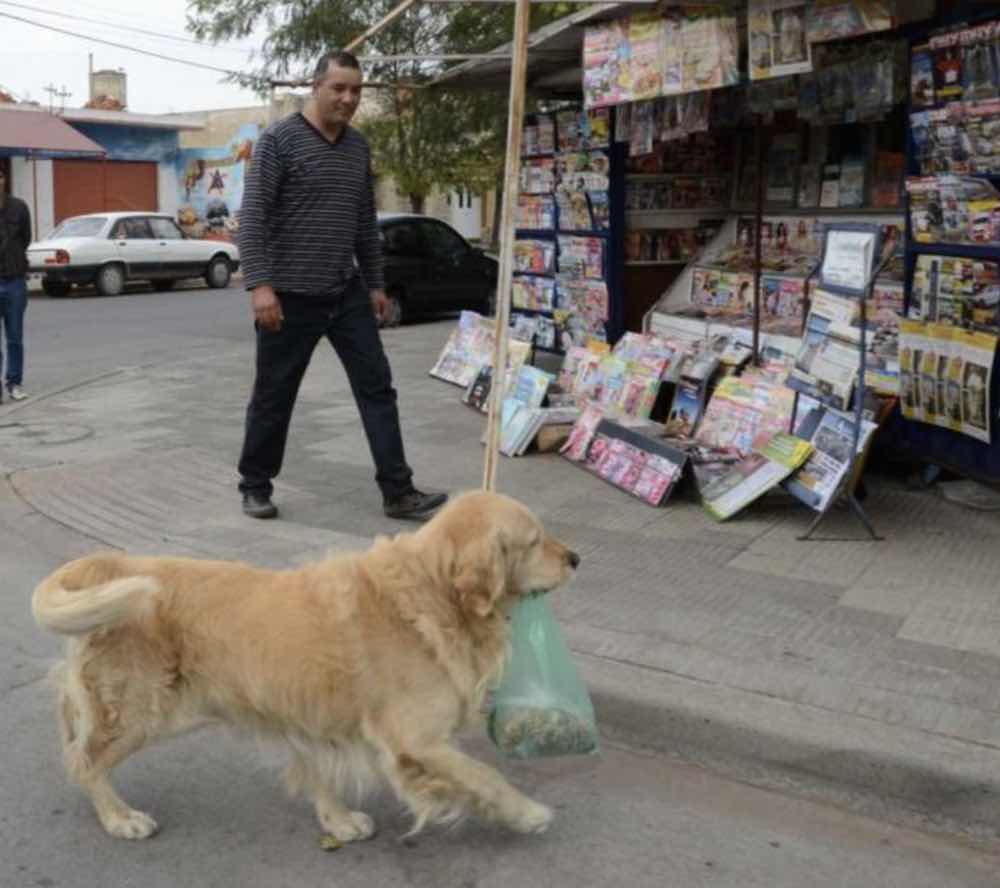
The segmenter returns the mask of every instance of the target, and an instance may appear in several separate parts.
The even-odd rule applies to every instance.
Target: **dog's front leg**
[[[441,744],[427,751],[397,753],[391,770],[394,784],[413,811],[416,819],[412,833],[418,832],[427,822],[447,822],[457,820],[469,809],[491,820],[498,821],[519,832],[526,833],[542,833],[548,828],[553,816],[551,809],[532,800],[514,788],[495,770],[445,744]]]

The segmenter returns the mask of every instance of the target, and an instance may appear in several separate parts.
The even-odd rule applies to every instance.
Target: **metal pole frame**
[[[867,349],[867,303],[871,299],[876,279],[892,258],[894,248],[890,245],[885,251],[878,265],[867,280],[861,299],[860,312],[859,376],[855,391],[854,431],[849,464],[840,488],[831,498],[826,508],[818,513],[804,534],[796,538],[800,541],[811,540],[814,533],[836,505],[843,499],[874,541],[885,540],[876,531],[871,520],[855,496],[856,474],[859,457],[858,453],[863,417],[866,385]],[[856,541],[851,538],[821,537],[815,541]]]

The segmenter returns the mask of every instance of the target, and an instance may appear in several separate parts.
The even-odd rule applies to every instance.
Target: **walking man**
[[[0,165],[0,324],[3,328],[6,354],[6,387],[8,396],[15,401],[23,400],[27,397],[22,387],[24,357],[23,324],[28,299],[26,278],[28,266],[26,251],[32,239],[31,234],[32,229],[30,212],[25,202],[7,193],[6,169]],[[0,403],[3,399],[3,354],[0,350]]]
[[[349,124],[360,103],[362,76],[357,58],[346,52],[330,52],[320,59],[314,73],[312,95],[305,109],[269,127],[258,140],[245,186],[238,238],[247,289],[251,292],[256,334],[256,379],[247,412],[244,445],[238,466],[244,513],[256,518],[275,518],[272,480],[280,472],[292,413],[299,386],[318,341],[326,336],[345,368],[371,451],[386,514],[393,518],[424,519],[444,503],[447,495],[422,493],[412,485],[412,472],[405,460],[395,392],[376,323],[387,309],[382,250],[377,226],[369,147],[362,135]]]

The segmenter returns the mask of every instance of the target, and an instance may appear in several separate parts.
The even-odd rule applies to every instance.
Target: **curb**
[[[610,742],[683,759],[749,784],[836,805],[878,819],[994,846],[1000,834],[1000,750],[947,737],[799,704],[573,651],[591,693],[603,737]]]

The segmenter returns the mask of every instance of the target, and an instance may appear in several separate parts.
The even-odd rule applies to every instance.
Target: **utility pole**
[[[71,97],[72,93],[66,90],[65,83],[58,89],[50,82],[49,86],[44,87],[44,91],[48,93],[50,97],[49,102],[50,102],[49,109],[50,113],[54,113],[54,99],[60,99],[60,111],[65,110],[65,99]]]

